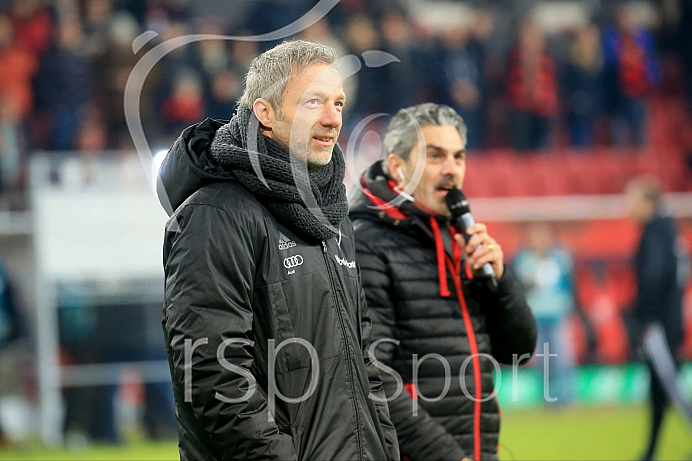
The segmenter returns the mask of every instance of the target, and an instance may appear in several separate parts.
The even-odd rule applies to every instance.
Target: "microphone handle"
[[[489,289],[494,293],[497,289],[497,281],[495,271],[490,263],[486,263],[479,269],[480,277],[486,280]],[[468,242],[472,237],[467,233],[467,229],[475,224],[475,220],[470,212],[462,214],[459,218],[462,225],[462,228],[465,239]],[[480,248],[482,245],[478,243],[476,249]]]

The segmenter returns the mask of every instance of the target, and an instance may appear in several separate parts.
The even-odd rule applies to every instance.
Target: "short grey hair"
[[[425,103],[402,109],[391,119],[384,136],[383,140],[385,160],[391,153],[407,161],[411,151],[418,141],[417,126],[434,125],[453,125],[460,134],[463,144],[466,145],[467,139],[467,128],[461,116],[453,109],[446,105],[431,103]],[[389,174],[387,162],[383,161],[383,168],[385,173]]]
[[[282,95],[289,80],[293,77],[299,75],[313,65],[318,63],[333,64],[337,59],[335,50],[328,46],[304,40],[297,40],[293,41],[286,41],[266,51],[258,56],[251,62],[250,67],[245,77],[245,90],[238,103],[251,110],[255,101],[259,98],[267,100],[277,112],[281,113]]]

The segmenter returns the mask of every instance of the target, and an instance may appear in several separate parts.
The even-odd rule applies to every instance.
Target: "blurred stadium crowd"
[[[479,1],[383,1],[343,0],[325,18],[298,33],[298,37],[330,44],[342,55],[380,49],[395,55],[400,62],[377,68],[364,66],[349,82],[349,98],[342,142],[348,139],[349,131],[366,115],[392,112],[424,100],[449,104],[463,116],[469,128],[468,149],[482,151],[507,148],[514,154],[537,149],[604,146],[647,146],[658,138],[685,137],[657,118],[675,121],[687,116],[680,102],[689,93],[692,80],[692,7],[685,1],[643,2],[563,2],[555,9],[549,2]],[[316,19],[305,15],[316,2],[275,0],[220,2],[193,0],[15,0],[0,4],[0,75],[1,185],[4,208],[23,208],[27,158],[34,150],[98,152],[107,149],[132,149],[132,144],[122,111],[125,85],[135,63],[151,48],[164,41],[192,33],[250,35],[272,32],[302,17],[306,25]],[[149,143],[164,149],[185,127],[207,116],[226,120],[232,116],[249,61],[276,42],[219,40],[202,40],[182,47],[165,56],[148,77],[139,104]],[[133,54],[133,39],[150,29],[159,35]],[[679,111],[655,110],[657,100],[676,98]]]

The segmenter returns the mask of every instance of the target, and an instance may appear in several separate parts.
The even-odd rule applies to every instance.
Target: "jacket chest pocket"
[[[265,314],[263,321],[268,332],[269,341],[274,340],[274,356],[267,359],[274,361],[276,373],[280,374],[310,366],[310,353],[304,342],[305,340],[296,336],[293,319],[286,298],[281,281],[257,288],[255,295],[258,302],[265,305],[268,309],[264,310]],[[266,347],[269,353],[269,342]]]

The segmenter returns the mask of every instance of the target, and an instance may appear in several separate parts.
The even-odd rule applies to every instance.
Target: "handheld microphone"
[[[475,220],[471,214],[468,201],[462,191],[458,189],[453,189],[448,192],[445,198],[448,207],[452,215],[452,220],[455,226],[462,231],[467,243],[473,237],[467,233],[467,229],[475,224]],[[486,280],[488,288],[494,293],[497,289],[497,279],[494,269],[490,263],[486,263],[478,270],[480,278]],[[477,248],[481,246],[480,243]]]

